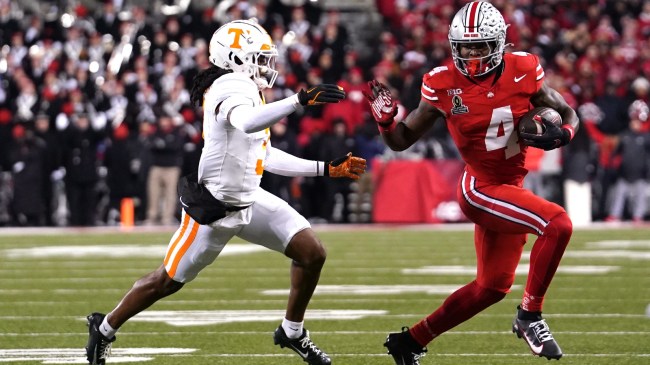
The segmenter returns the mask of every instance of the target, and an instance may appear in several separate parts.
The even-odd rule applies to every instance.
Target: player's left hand
[[[364,173],[366,169],[366,160],[362,158],[353,156],[351,152],[345,156],[326,162],[325,175],[333,178],[346,177],[356,180],[359,179],[360,175]]]
[[[370,93],[363,91],[363,93],[370,105],[373,116],[377,124],[385,128],[389,127],[394,122],[394,118],[397,114],[398,110],[396,101],[392,97],[390,90],[383,84],[376,80],[373,80],[367,83],[370,89]]]
[[[571,133],[567,128],[562,128],[550,121],[543,119],[545,130],[543,134],[539,135],[522,132],[519,134],[525,144],[529,146],[542,149],[546,151],[561,147],[569,143],[571,139]]]

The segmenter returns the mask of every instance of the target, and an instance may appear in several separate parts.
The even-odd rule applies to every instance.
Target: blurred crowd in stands
[[[269,31],[280,51],[277,85],[264,93],[268,102],[291,95],[301,88],[324,82],[341,84],[349,95],[345,101],[291,116],[272,127],[272,145],[307,159],[325,160],[351,152],[369,160],[401,158],[455,159],[459,157],[442,122],[427,137],[407,151],[396,153],[384,148],[361,91],[373,77],[389,85],[401,102],[401,116],[419,104],[422,74],[451,60],[447,32],[450,19],[466,0],[376,0],[376,18],[369,17],[370,9],[326,8],[316,1],[222,1],[213,6],[190,5],[176,13],[163,3],[121,0],[87,1],[0,1],[0,225],[29,226],[84,226],[120,224],[120,207],[125,198],[133,198],[137,225],[176,224],[179,214],[176,191],[178,177],[196,169],[201,149],[201,110],[190,105],[189,90],[198,71],[209,66],[207,44],[218,26],[230,20],[255,17]],[[591,186],[593,220],[644,220],[649,216],[646,204],[650,171],[650,0],[573,1],[493,0],[510,25],[508,32],[509,51],[527,51],[539,55],[548,81],[578,112],[583,124],[572,143],[546,168],[543,150],[530,153],[530,188],[561,204],[569,198],[562,187],[567,181]],[[314,222],[371,222],[372,170],[358,183],[320,178],[290,178],[264,174],[263,187],[286,200]]]

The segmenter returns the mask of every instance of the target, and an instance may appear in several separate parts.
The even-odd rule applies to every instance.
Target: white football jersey
[[[218,199],[224,202],[239,206],[253,204],[255,194],[259,187],[264,167],[267,149],[270,145],[270,132],[268,128],[258,132],[248,134],[232,126],[228,119],[231,110],[238,105],[261,106],[263,102],[256,84],[244,74],[238,73],[228,73],[216,79],[206,92],[204,96],[203,132],[204,144],[199,164],[198,172],[199,182],[203,182],[210,192]]]

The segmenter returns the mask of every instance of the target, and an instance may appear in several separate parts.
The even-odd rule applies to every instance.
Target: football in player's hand
[[[527,133],[535,135],[543,135],[546,129],[545,122],[554,124],[560,127],[562,124],[562,119],[560,114],[555,110],[549,107],[536,107],[525,114],[519,119],[518,129],[519,133]]]

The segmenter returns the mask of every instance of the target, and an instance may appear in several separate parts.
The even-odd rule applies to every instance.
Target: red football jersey
[[[540,90],[544,79],[544,72],[537,56],[523,52],[505,53],[503,60],[504,68],[499,78],[494,82],[494,76],[477,83],[471,81],[453,66],[438,66],[423,76],[422,90],[422,99],[434,106],[445,114],[448,129],[458,148],[470,174],[485,182],[515,184],[520,184],[527,171],[524,167],[526,146],[519,142],[517,130],[519,118],[531,108],[530,97]]]

